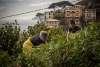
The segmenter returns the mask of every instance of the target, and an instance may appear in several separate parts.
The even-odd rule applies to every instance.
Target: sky
[[[28,26],[34,26],[37,22],[39,20],[34,19],[36,20],[32,20],[32,18],[36,17],[36,14],[39,13],[44,13],[46,11],[51,11],[54,9],[48,9],[37,11],[34,10],[44,9],[42,8],[48,8],[50,4],[62,1],[67,1],[71,2],[76,1],[77,3],[77,0],[0,0],[0,18],[3,17],[8,17],[6,18],[4,18],[0,19],[0,26],[1,28],[3,25],[4,24],[7,22],[12,23],[10,22],[14,22],[14,20],[18,20],[17,21],[22,31],[23,30],[27,30]],[[29,11],[34,11],[36,12],[33,12],[25,14],[15,16],[9,17],[6,16],[9,16],[14,15],[22,13],[31,12]],[[76,2],[72,3],[73,4]]]
[[[3,17],[14,15],[27,12],[33,11],[45,8],[48,8],[50,4],[62,1],[65,1],[63,0],[0,0],[0,18]],[[4,18],[0,19],[0,23],[3,22],[1,23],[5,22],[9,22],[9,21],[12,22],[9,20],[18,20],[18,21],[26,23],[31,22],[33,22],[32,19],[33,18],[35,17],[37,13],[44,13],[46,11],[50,11],[54,9],[44,9],[46,10],[42,10],[34,12],[29,13],[16,16],[8,17],[9,18]],[[64,0],[67,1],[72,2],[77,0]],[[28,21],[26,22],[25,21],[26,19]],[[7,21],[5,21],[6,19]],[[22,21],[23,19],[24,21]],[[22,24],[24,23],[20,23]]]

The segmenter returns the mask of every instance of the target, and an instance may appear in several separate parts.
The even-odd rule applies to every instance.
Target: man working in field
[[[76,33],[78,31],[82,29],[78,26],[76,26],[75,21],[71,20],[69,23],[70,26],[69,26],[67,34],[67,41],[70,40],[70,37],[68,36],[72,33]]]
[[[24,42],[23,47],[27,48],[29,51],[32,47],[37,46],[41,44],[46,44],[48,33],[47,35],[47,31],[41,31],[40,33],[35,35]]]

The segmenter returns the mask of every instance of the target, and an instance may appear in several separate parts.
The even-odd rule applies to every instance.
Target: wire
[[[6,18],[19,15],[25,14],[38,11],[46,9],[49,9],[47,8],[42,8],[44,9],[40,9],[36,10],[23,13],[12,15],[4,17],[1,17],[0,19]],[[75,0],[77,1],[72,1],[71,3],[77,2],[81,0]]]
[[[0,19],[6,18],[19,15],[25,14],[38,11],[46,9],[49,9],[47,8],[42,8],[44,9],[40,9],[36,10],[23,13],[12,15],[4,17],[1,17]]]
[[[77,2],[82,0],[77,0],[75,1],[70,2],[72,3]]]

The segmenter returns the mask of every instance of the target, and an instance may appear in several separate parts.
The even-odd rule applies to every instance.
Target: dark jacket
[[[34,36],[30,38],[31,43],[35,46],[37,46],[41,44],[45,44],[45,42],[40,39],[39,34],[38,34],[34,35]]]

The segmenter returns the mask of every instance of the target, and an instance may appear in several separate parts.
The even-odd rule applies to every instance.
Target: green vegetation
[[[7,31],[6,34],[6,35],[0,35],[0,39],[1,38],[3,38],[3,40],[1,39],[2,43],[0,46],[6,45],[5,46],[5,47],[9,46],[9,49],[6,50],[5,50],[1,48],[0,53],[0,67],[11,67],[15,66],[28,67],[100,67],[100,33],[100,23],[93,23],[95,22],[90,23],[90,25],[82,30],[78,32],[71,38],[74,39],[67,42],[66,39],[66,32],[62,32],[62,28],[54,29],[45,27],[40,24],[36,24],[33,28],[33,26],[29,26],[28,29],[28,31],[24,31],[21,35],[22,36],[21,40],[18,36],[19,36],[19,27],[18,23],[14,22],[16,23],[11,23],[14,26],[10,27],[9,26],[11,26],[10,23],[9,23],[5,24],[3,28],[2,26],[0,29],[0,33],[4,33],[2,32]],[[22,50],[22,45],[23,43],[28,37],[40,32],[41,30],[45,30],[48,31],[49,35],[48,40],[48,44],[42,44],[39,46],[35,46],[37,47],[32,48],[31,52],[29,52],[25,49],[23,48]],[[11,49],[13,49],[14,52],[9,54],[10,51],[8,50]],[[6,29],[5,25],[6,26],[8,26],[8,28]],[[10,45],[13,44],[13,47],[8,45]],[[1,30],[5,29],[4,30],[4,31]],[[15,37],[17,39],[14,39]],[[8,30],[11,29],[13,30]],[[8,36],[7,33],[9,34]],[[5,38],[2,37],[7,37]],[[12,40],[13,38],[13,41],[10,40]],[[6,42],[9,41],[11,42]],[[16,25],[16,29],[15,27]],[[13,35],[12,33],[13,31]],[[17,32],[14,32],[15,31]]]
[[[43,13],[37,13],[36,16],[38,16],[45,15]]]
[[[66,39],[66,32],[63,32],[61,27],[57,29],[52,28],[48,28],[45,26],[39,23],[34,26],[28,26],[28,27],[27,31],[24,30],[21,34],[20,31],[20,27],[16,19],[14,23],[9,23],[9,22],[5,24],[1,27],[0,28],[0,63],[0,67],[14,67],[18,66],[25,67],[100,67],[100,22],[97,23],[93,22],[88,25],[89,26],[80,31],[76,33],[71,36],[72,40],[71,40],[67,42]],[[25,40],[30,37],[40,32],[41,30],[45,30],[48,31],[49,34],[47,44],[42,44],[39,46],[34,47],[29,53],[25,48],[22,47],[22,46]],[[67,1],[60,1],[62,2],[53,3],[47,8],[55,8],[55,5],[59,7],[63,7],[66,5],[73,5]],[[55,13],[54,18],[60,20],[63,25],[64,19],[64,13],[59,11],[55,11]],[[83,0],[77,3],[75,4],[88,5],[87,0]],[[98,7],[99,6],[92,5],[94,6],[90,8],[97,8],[97,17],[100,17],[99,15],[100,13]],[[95,4],[100,1],[98,0],[91,0],[92,4],[94,2]],[[42,15],[42,13],[37,13],[36,17]]]
[[[9,56],[7,52],[4,52],[0,51],[0,67],[10,67],[14,65],[14,63],[12,59],[11,60],[11,56]]]
[[[55,8],[56,6],[61,7],[68,6],[66,5],[71,6],[73,6],[73,4],[72,4],[68,1],[60,1],[62,2],[53,3],[47,8]]]
[[[0,28],[0,42],[1,40],[0,44],[0,48],[5,51],[9,51],[8,52],[9,55],[13,55],[14,53],[14,48],[16,48],[16,43],[18,40],[19,36],[20,28],[16,20],[15,19],[15,23],[8,23],[4,24],[4,26]]]
[[[64,24],[65,24],[65,16],[64,12],[60,11],[61,10],[56,10],[54,14],[54,19],[55,19],[59,20],[61,25]]]

